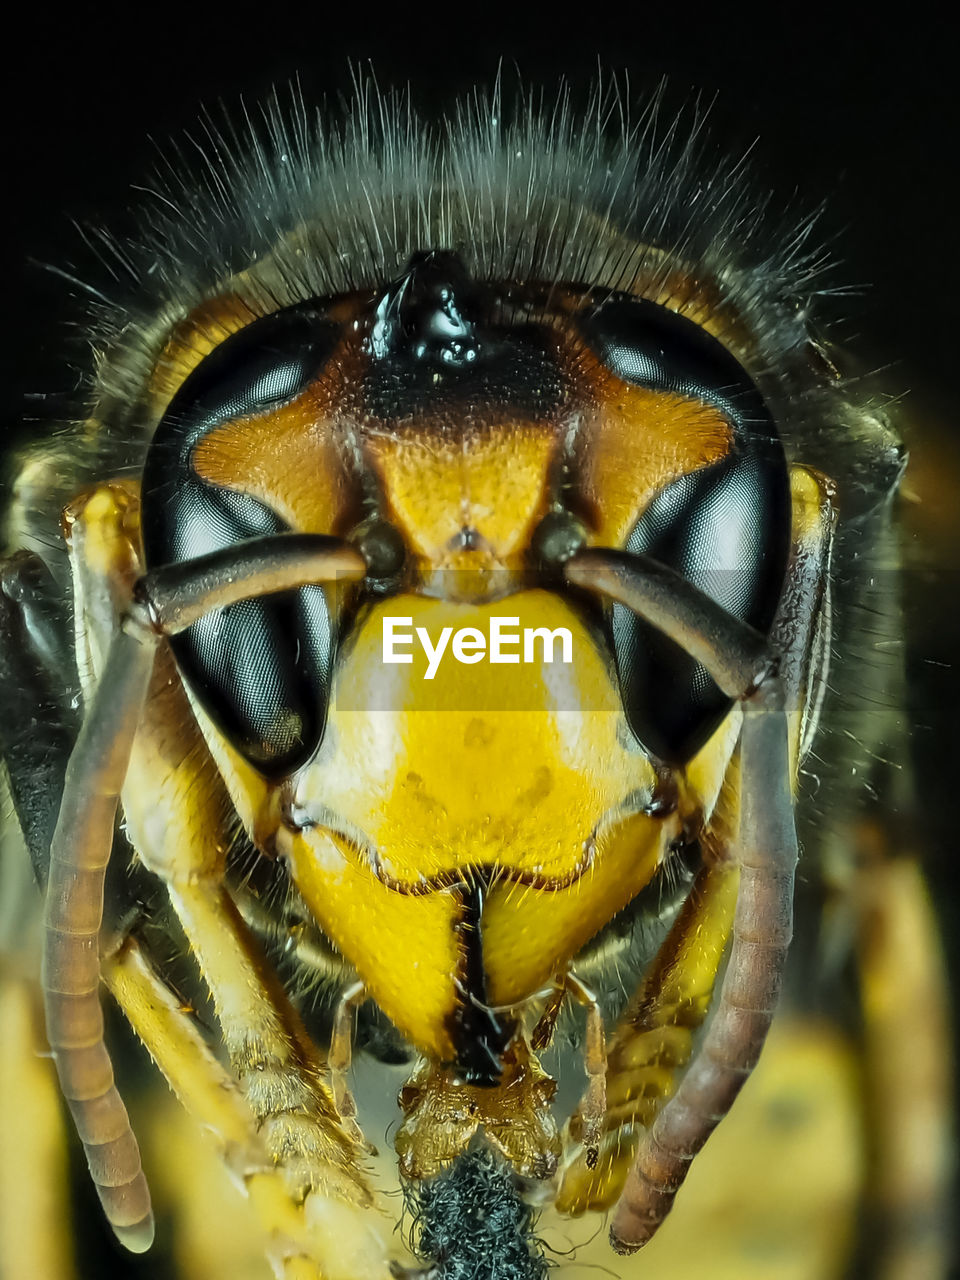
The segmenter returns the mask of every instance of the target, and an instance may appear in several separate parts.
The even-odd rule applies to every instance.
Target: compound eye
[[[725,458],[664,485],[643,512],[631,532],[624,549],[649,556],[677,571],[739,619],[767,632],[775,615],[783,583],[790,533],[790,500],[786,460],[770,412],[754,384],[736,359],[714,338],[692,322],[649,301],[617,299],[596,310],[582,322],[586,338],[607,367],[625,382],[696,400],[720,413],[731,428],[732,446]],[[678,765],[692,758],[722,722],[731,705],[701,665],[661,633],[623,606],[614,604],[611,615],[612,640],[625,712],[635,736],[653,756]]]
[[[176,563],[289,528],[274,511],[253,496],[211,483],[200,476],[193,465],[194,448],[209,433],[232,419],[263,417],[263,431],[270,432],[271,412],[299,395],[316,376],[333,347],[338,332],[311,302],[259,319],[226,340],[194,370],[177,393],[159,425],[147,455],[142,483],[143,535],[147,567]],[[322,587],[310,587],[245,601],[211,613],[171,641],[176,660],[194,696],[231,744],[266,776],[287,775],[306,761],[320,743],[326,718],[333,645],[330,614]]]

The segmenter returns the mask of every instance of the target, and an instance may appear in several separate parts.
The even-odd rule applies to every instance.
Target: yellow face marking
[[[365,435],[365,454],[382,486],[386,504],[414,550],[438,568],[477,568],[506,564],[527,546],[533,528],[548,508],[550,467],[556,448],[556,429],[539,424],[520,422],[452,430],[423,428],[407,433],[401,430]],[[458,556],[463,530],[469,530],[477,537],[479,554]]]
[[[193,451],[193,465],[198,475],[214,485],[246,493],[271,507],[296,530],[313,533],[330,533],[349,499],[347,482],[331,426],[327,393],[317,381],[293,401],[270,414],[230,421],[209,432]]]
[[[293,878],[319,924],[361,975],[368,992],[399,1028],[422,1051],[441,1060],[450,1060],[456,1054],[446,1021],[456,1002],[455,982],[461,966],[461,946],[456,930],[462,914],[454,892],[442,891],[422,896],[400,896],[344,855],[330,835],[322,831],[293,836],[282,830],[278,836],[278,847],[286,852]]]
[[[499,884],[488,894],[483,917],[483,940],[488,999],[493,1006],[520,1004],[555,977],[608,920],[625,907],[650,880],[665,857],[669,841],[679,834],[680,822],[676,815],[661,819],[638,813],[627,818],[610,820],[602,825],[593,867],[572,885],[554,893],[522,884]]]
[[[385,1012],[422,1050],[449,1061],[453,1052],[447,1021],[463,995],[458,986],[460,899],[447,886],[491,879],[481,919],[485,977],[494,1003],[518,1003],[531,995],[650,880],[679,828],[680,814],[652,818],[641,811],[658,787],[654,767],[629,743],[613,671],[578,615],[554,593],[534,591],[512,595],[507,602],[469,605],[405,595],[379,603],[366,615],[337,672],[324,744],[297,782],[296,804],[316,825],[295,836],[281,830],[277,845],[290,859],[294,879],[321,925],[359,973]],[[432,681],[425,681],[426,659],[416,652],[411,665],[385,665],[382,658],[382,618],[408,616],[434,638],[443,626],[487,628],[491,615],[520,617],[522,626],[571,629],[574,663],[511,665],[441,663]]]
[[[252,787],[234,761],[224,774],[247,824],[268,849],[275,842],[318,923],[355,969],[384,1012],[422,1051],[444,1062],[457,1056],[452,1018],[464,999],[468,887],[483,888],[479,922],[485,1000],[493,1005],[520,1006],[567,964],[588,941],[651,880],[685,821],[709,817],[725,783],[740,728],[736,710],[673,783],[677,806],[656,816],[645,811],[664,781],[631,738],[611,657],[573,606],[555,591],[516,590],[496,603],[461,597],[451,576],[432,595],[400,594],[363,606],[338,657],[325,735],[316,756],[289,784]],[[401,423],[368,419],[322,377],[276,412],[221,424],[197,444],[192,464],[212,484],[247,493],[272,507],[295,529],[325,533],[346,529],[362,510],[354,467],[376,480],[379,511],[396,525],[423,570],[526,568],[533,530],[556,501],[564,449],[578,479],[577,498],[594,544],[621,546],[651,499],[668,484],[729,454],[733,430],[720,411],[693,399],[626,385],[580,349],[562,354],[568,409],[554,421],[487,422],[465,410],[462,419],[426,416]],[[414,643],[410,665],[384,664],[383,620],[407,617],[435,640],[444,629],[489,631],[490,617],[518,618],[520,627],[571,630],[574,662],[463,665],[447,656],[427,682],[428,656]],[[310,820],[302,830],[280,823],[292,787],[294,811]],[[354,341],[346,338],[337,360],[360,358]],[[227,748],[215,752],[220,766],[231,764]]]
[[[622,744],[623,715],[613,673],[579,616],[562,599],[546,591],[529,591],[497,603],[461,604],[405,594],[377,603],[365,617],[342,660],[333,688],[325,742],[297,785],[297,802],[310,812],[336,815],[326,825],[356,838],[375,853],[379,874],[407,889],[417,889],[422,880],[496,864],[531,877],[567,882],[586,863],[585,847],[603,816],[638,789],[651,794],[657,776],[642,754]],[[447,652],[429,681],[427,657],[417,642],[411,646],[409,666],[383,662],[383,620],[406,616],[436,640],[442,629],[472,627],[485,634],[494,616],[520,618],[522,627],[566,628],[571,632],[573,663],[563,663],[558,645],[553,663],[494,664],[486,659],[466,666]],[[372,867],[371,855],[357,854]]]

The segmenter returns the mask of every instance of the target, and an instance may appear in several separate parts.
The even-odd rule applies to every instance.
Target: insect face
[[[180,562],[281,530],[344,535],[363,549],[363,527],[390,528],[397,553],[390,587],[342,592],[330,603],[320,587],[244,602],[206,616],[173,641],[177,662],[211,726],[208,736],[238,809],[287,864],[312,913],[390,1019],[425,1055],[455,1065],[466,1081],[495,1083],[521,1008],[654,876],[683,832],[690,840],[713,811],[735,743],[730,704],[698,663],[620,604],[607,620],[537,552],[543,521],[577,521],[583,544],[625,546],[672,566],[745,622],[768,628],[779,597],[789,537],[787,465],[770,414],[748,376],[717,340],[665,307],[640,298],[473,279],[456,253],[427,249],[380,292],[310,301],[266,316],[225,339],[188,377],[161,418],[147,457],[142,494],[146,567]],[[398,616],[436,637],[508,615],[529,631],[568,635],[577,660],[561,668],[541,661],[440,668],[431,685],[419,661],[392,669],[383,661],[382,628]]]
[[[377,1226],[367,1132],[348,1086],[356,1023],[383,1060],[409,1062],[394,1153],[424,1205],[447,1176],[465,1213],[474,1175],[518,1205],[522,1178],[564,1215],[614,1207],[612,1246],[630,1253],[655,1234],[696,1155],[756,1064],[772,1019],[792,934],[796,780],[821,716],[830,643],[830,561],[841,494],[861,532],[877,529],[901,460],[882,423],[852,404],[808,333],[803,263],[772,271],[728,182],[701,229],[689,215],[701,189],[686,155],[674,163],[635,137],[614,145],[603,164],[570,125],[487,134],[477,120],[436,149],[388,129],[377,143],[356,124],[350,147],[301,138],[289,191],[260,158],[234,176],[240,210],[214,200],[208,229],[235,227],[216,269],[165,254],[157,316],[120,319],[105,352],[86,438],[99,463],[63,509],[85,723],[34,853],[46,884],[45,989],[49,1038],[107,1215],[130,1248],[147,1247],[154,1225],[137,1147],[114,1084],[97,993],[100,971],[179,1097],[228,1154],[271,1238],[286,1241],[277,1274],[351,1280],[411,1264]],[[192,964],[192,981],[212,1002],[229,1076],[174,995],[155,941],[158,914]],[[565,1004],[586,1010],[555,1075],[584,1070],[587,1088],[571,1113],[555,1110],[556,1079],[541,1062]],[[100,904],[118,803],[133,864],[154,888]],[[864,453],[876,461],[877,493],[855,507]],[[851,456],[823,445],[827,432],[860,434]],[[30,793],[30,773],[10,755],[12,791]],[[511,1242],[537,1273],[527,1224]],[[290,139],[274,119],[270,145],[287,161]],[[320,990],[312,1015],[300,996]]]

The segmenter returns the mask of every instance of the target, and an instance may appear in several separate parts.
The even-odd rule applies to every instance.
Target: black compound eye
[[[269,431],[269,412],[294,398],[315,378],[337,339],[337,329],[325,320],[316,303],[306,303],[260,319],[224,341],[185,381],[160,422],[147,456],[142,485],[144,546],[148,568],[177,563],[257,537],[282,532],[288,527],[275,512],[253,497],[206,482],[192,467],[193,449],[208,433],[230,419],[264,415],[264,431]],[[267,776],[288,774],[309,758],[320,741],[325,723],[334,641],[325,594],[318,586],[248,600],[211,613],[171,641],[175,657],[195,697],[230,742]]]
[[[584,336],[608,368],[625,382],[699,400],[719,410],[733,428],[733,450],[722,460],[676,480],[657,493],[634,527],[624,549],[649,556],[677,571],[738,618],[765,632],[777,613],[790,539],[790,497],[786,460],[770,413],[759,392],[739,363],[717,340],[689,320],[646,300],[617,298],[583,318]],[[721,723],[731,705],[701,665],[661,633],[623,606],[614,605],[611,612],[612,639],[625,711],[634,734],[651,754],[671,764],[691,759]]]

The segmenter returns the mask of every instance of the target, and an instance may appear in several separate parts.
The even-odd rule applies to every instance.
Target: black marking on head
[[[562,397],[563,389],[553,341],[546,327],[499,317],[500,300],[492,287],[470,278],[457,253],[436,250],[415,252],[402,275],[385,289],[376,303],[366,347],[371,361],[363,383],[364,410],[377,417],[393,420],[433,414],[444,408],[460,412],[504,408],[521,417],[540,419],[554,412]]]
[[[516,1028],[513,1020],[493,1012],[487,1004],[485,971],[483,961],[482,930],[483,888],[475,883],[452,891],[459,893],[462,905],[460,919],[456,925],[458,940],[465,953],[459,974],[459,1000],[448,1020],[449,1029],[456,1053],[456,1066],[464,1083],[484,1087],[493,1087],[499,1084],[503,1071],[503,1054],[513,1038]]]
[[[485,300],[479,287],[470,280],[459,256],[451,251],[421,251],[412,256],[402,276],[384,291],[376,309],[376,318],[370,336],[370,350],[374,360],[381,361],[390,357],[403,357],[419,362],[464,368],[477,360],[480,344],[476,330],[485,310]]]

